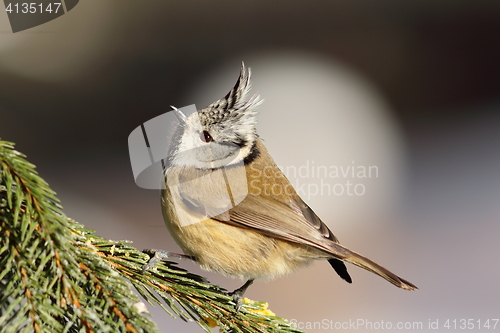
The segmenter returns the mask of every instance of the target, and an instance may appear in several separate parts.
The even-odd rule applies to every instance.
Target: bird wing
[[[327,252],[340,259],[345,258],[350,252],[338,244],[338,240],[327,227],[305,203],[301,200],[296,200],[290,205],[266,197],[253,195],[248,195],[241,203],[234,207],[229,211],[229,215],[214,217],[220,221],[240,227],[245,227],[258,230],[267,235],[288,241],[308,245]]]

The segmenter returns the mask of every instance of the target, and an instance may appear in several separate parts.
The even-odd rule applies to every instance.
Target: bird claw
[[[236,313],[240,311],[243,304],[243,292],[240,292],[242,291],[238,289],[230,293],[229,291],[227,294],[228,296],[232,297],[233,300],[235,304]]]
[[[150,255],[150,259],[148,263],[147,264],[143,266],[142,271],[143,273],[148,270],[154,267],[154,265],[160,261],[161,261],[174,258],[175,259],[190,260],[196,261],[194,257],[188,255],[173,253],[164,250],[152,249],[144,249],[143,252],[148,254]]]
[[[235,304],[236,313],[237,312],[239,312],[242,306],[243,302],[243,296],[248,287],[253,283],[253,280],[248,280],[243,286],[231,292],[226,293],[227,295],[232,297]]]

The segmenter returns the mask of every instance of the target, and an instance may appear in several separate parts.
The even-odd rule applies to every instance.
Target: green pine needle
[[[26,161],[25,156],[15,150],[12,143],[0,141],[0,326],[5,333],[32,332],[160,332],[149,316],[144,316],[145,306],[131,290],[131,283],[141,296],[153,305],[159,305],[169,314],[187,321],[195,321],[207,332],[212,332],[211,327],[219,326],[222,332],[254,332],[299,333],[287,320],[275,316],[263,302],[255,302],[245,299],[241,311],[236,311],[232,298],[224,293],[224,289],[211,284],[204,278],[177,267],[174,262],[162,262],[146,272],[142,272],[142,267],[149,261],[149,256],[131,246],[129,241],[115,241],[103,239],[90,230],[65,216],[55,194],[35,170],[35,166]]]

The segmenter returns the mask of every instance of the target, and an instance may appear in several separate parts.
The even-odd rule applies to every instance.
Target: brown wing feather
[[[302,199],[299,198],[292,201],[292,204],[298,208],[306,220],[313,225],[322,236],[333,241],[337,243],[339,242],[335,235],[331,231],[326,225],[314,212]]]

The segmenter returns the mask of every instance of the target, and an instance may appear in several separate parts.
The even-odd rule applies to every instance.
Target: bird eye
[[[203,141],[209,143],[207,142],[212,142],[213,140],[212,136],[205,130],[204,131],[200,133],[200,139]]]

